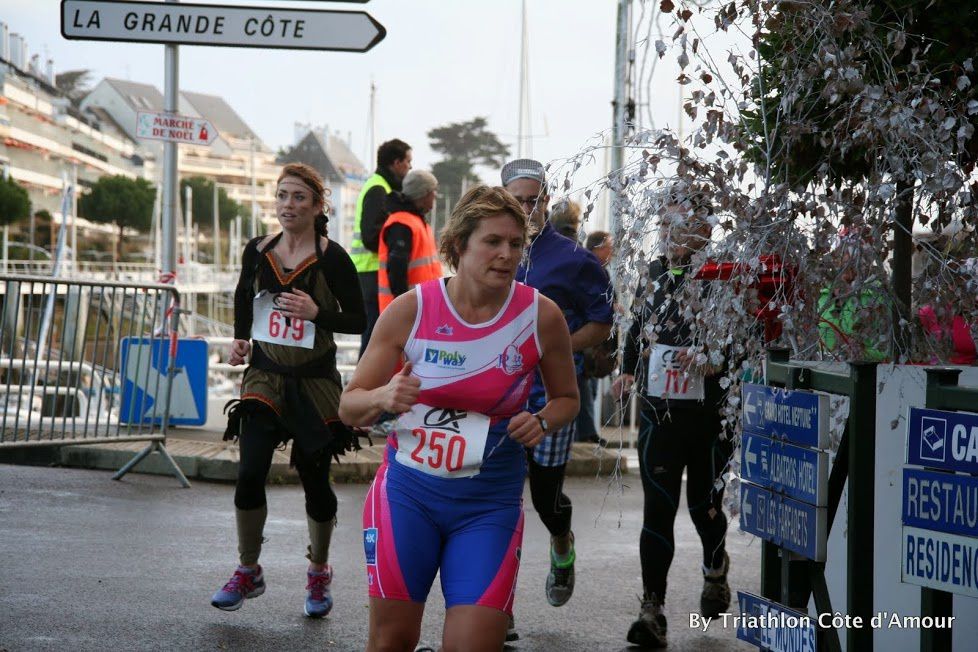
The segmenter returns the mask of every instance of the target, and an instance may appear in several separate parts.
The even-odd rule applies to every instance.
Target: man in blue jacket
[[[583,351],[600,343],[609,337],[613,321],[612,303],[608,290],[608,278],[597,258],[578,243],[559,234],[548,221],[545,173],[541,163],[528,159],[518,159],[505,164],[501,174],[503,185],[521,204],[537,231],[528,247],[527,256],[517,274],[517,280],[533,287],[552,300],[562,309],[569,327],[578,377],[583,373]],[[571,528],[572,512],[571,500],[561,491],[574,433],[574,422],[564,428],[548,434],[536,448],[528,452],[529,480],[533,505],[551,535],[551,569],[546,582],[547,599],[552,606],[563,606],[573,594],[575,551]],[[529,401],[528,410],[533,414],[546,403],[546,392],[538,374]]]

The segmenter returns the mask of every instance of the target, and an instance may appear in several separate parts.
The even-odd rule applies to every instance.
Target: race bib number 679
[[[490,421],[488,416],[462,410],[436,408],[422,404],[415,404],[412,409],[399,417],[396,432],[398,448],[396,458],[397,462],[434,476],[451,478],[475,476],[479,473],[484,456]]]
[[[275,303],[277,295],[263,290],[254,297],[253,308],[252,339],[280,345],[310,349],[314,348],[315,336],[315,328],[313,323],[307,320],[293,319],[287,319],[278,308]]]

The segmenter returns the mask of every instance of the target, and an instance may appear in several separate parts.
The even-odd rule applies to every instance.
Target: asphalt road
[[[338,485],[339,521],[332,548],[334,610],[328,618],[318,622],[303,617],[306,523],[299,486],[269,488],[269,517],[262,560],[268,588],[263,596],[247,602],[238,612],[224,613],[209,606],[210,595],[227,580],[236,563],[231,485],[196,483],[191,490],[180,489],[172,478],[134,474],[114,483],[108,472],[0,465],[0,652],[47,650],[363,650],[368,618],[359,512],[367,489],[366,485]],[[623,638],[638,609],[641,590],[638,551],[642,497],[636,473],[625,477],[625,487],[600,479],[571,479],[565,490],[574,502],[578,558],[576,594],[566,606],[555,609],[546,604],[543,589],[548,566],[546,532],[526,498],[527,525],[515,613],[521,638],[511,649],[569,652],[631,649]],[[667,611],[670,625],[670,650],[755,650],[735,639],[735,631],[714,625],[705,634],[688,629],[689,611],[697,609],[701,585],[699,540],[683,506],[677,520],[677,551],[670,577]],[[758,591],[760,545],[730,526],[731,588]],[[437,581],[425,612],[422,642],[437,647],[445,608]]]

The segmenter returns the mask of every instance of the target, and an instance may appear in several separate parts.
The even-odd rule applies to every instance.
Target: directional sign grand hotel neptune
[[[764,436],[788,441],[803,446],[826,450],[829,445],[829,430],[828,426],[829,408],[827,395],[804,391],[791,391],[769,386],[745,383],[742,390],[743,426],[745,431],[755,432]]]
[[[111,0],[62,0],[61,13],[62,35],[68,39],[269,48],[352,51],[365,53],[386,36],[386,29],[366,12],[298,9],[278,7],[260,7],[151,2],[131,2]]]

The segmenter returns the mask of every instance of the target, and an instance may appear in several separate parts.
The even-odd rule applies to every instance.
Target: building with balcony
[[[18,33],[11,34],[7,25],[0,22],[0,168],[27,190],[34,212],[46,210],[53,216],[52,229],[63,221],[62,196],[66,181],[71,184],[76,176],[81,192],[104,175],[122,175],[134,178],[147,174],[147,164],[138,145],[107,113],[78,107],[54,85],[53,61],[47,61],[46,71],[41,71],[37,54],[28,59],[27,43]],[[72,224],[86,232],[114,233],[114,227],[77,219]]]

